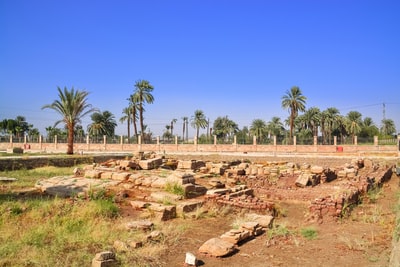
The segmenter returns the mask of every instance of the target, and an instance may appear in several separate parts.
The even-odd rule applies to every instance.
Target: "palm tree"
[[[116,120],[115,122],[115,117],[112,113],[108,111],[103,111],[105,112],[96,112],[91,115],[91,118],[93,122],[88,126],[88,132],[92,135],[97,136],[101,136],[105,135],[109,137],[114,136],[115,128],[117,125]]]
[[[294,124],[295,119],[297,116],[299,111],[304,112],[305,110],[306,99],[307,99],[302,93],[299,87],[295,86],[293,86],[290,90],[286,91],[286,96],[285,94],[282,98],[282,106],[284,109],[288,109],[290,115],[289,119],[290,133],[289,137],[291,141],[292,140]]]
[[[239,130],[237,123],[236,123],[228,118],[228,116],[223,116],[225,117],[218,117],[214,122],[213,127],[213,131],[215,135],[219,138],[223,139],[223,141],[225,141],[229,140],[232,136],[232,135],[236,134]]]
[[[270,136],[275,136],[280,137],[278,136],[283,136],[285,129],[282,122],[280,118],[275,116],[276,117],[272,117],[270,121],[267,123],[266,128]]]
[[[355,135],[359,133],[361,131],[362,119],[362,114],[357,111],[350,111],[347,115],[345,124],[346,130],[352,136],[352,140],[353,144],[355,140]]]
[[[139,119],[138,112],[139,108],[139,104],[135,98],[133,94],[127,99],[129,102],[129,106],[128,108],[130,109],[131,121],[133,125],[134,130],[134,134],[137,139],[138,137],[138,133],[137,122]],[[145,111],[144,107],[142,106],[143,113]]]
[[[333,107],[329,107],[331,108],[328,108],[322,112],[323,122],[321,122],[321,130],[323,134],[324,138],[324,142],[326,142],[326,135],[328,138],[328,143],[331,144],[331,141],[332,133],[337,126],[338,126],[339,122],[340,113],[338,109]]]
[[[175,118],[171,120],[170,126],[171,132],[171,136],[173,136],[173,132],[174,126],[173,125],[177,122],[177,118],[176,120]]]
[[[153,91],[154,87],[146,80],[137,80],[134,86],[135,87],[135,91],[132,97],[133,103],[137,103],[138,105],[139,119],[142,139],[144,139],[144,119],[143,115],[144,111],[144,104],[146,103],[151,104],[154,102],[154,98],[152,94],[150,93]]]
[[[182,117],[183,123],[183,134],[182,139],[185,140],[185,132],[187,132],[187,129],[188,117]],[[187,138],[186,139],[187,141]]]
[[[67,145],[67,154],[73,154],[74,134],[75,126],[81,122],[81,118],[90,113],[91,113],[97,110],[87,103],[87,98],[89,93],[85,91],[76,90],[72,87],[70,91],[65,86],[63,90],[59,87],[57,87],[59,99],[54,101],[52,104],[43,105],[42,109],[50,108],[54,110],[59,113],[63,118],[55,123],[54,127],[60,123],[64,123],[68,130]]]
[[[382,135],[394,135],[396,133],[396,129],[394,121],[390,119],[384,119],[380,122],[382,123],[381,131]]]
[[[191,121],[191,126],[196,129],[196,138],[198,141],[199,135],[199,129],[201,128],[205,129],[208,125],[208,121],[205,116],[204,112],[201,110],[195,110],[194,116],[192,116]]]
[[[130,124],[132,120],[131,112],[131,108],[129,107],[125,107],[122,112],[123,116],[118,120],[122,123],[125,123],[123,122],[127,121],[127,127],[128,143],[130,142]]]
[[[261,119],[256,119],[254,120],[253,120],[251,125],[250,127],[250,131],[253,135],[257,137],[257,141],[259,142],[262,141],[263,137],[267,131],[267,125],[265,121]]]

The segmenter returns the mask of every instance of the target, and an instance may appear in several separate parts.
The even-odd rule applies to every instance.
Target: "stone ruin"
[[[131,207],[137,211],[150,213],[161,221],[174,219],[180,214],[192,212],[206,204],[211,205],[229,206],[254,212],[261,216],[267,216],[271,223],[276,213],[274,202],[281,201],[302,201],[309,204],[307,220],[322,223],[326,221],[335,221],[347,212],[348,207],[359,202],[361,197],[371,189],[380,186],[391,177],[393,167],[383,162],[375,162],[369,159],[354,159],[349,163],[339,166],[330,167],[281,161],[255,163],[243,160],[216,162],[196,160],[181,160],[167,159],[151,153],[124,160],[111,160],[98,164],[87,165],[82,169],[75,169],[72,177],[56,177],[38,182],[36,187],[46,193],[64,196],[88,196],[89,192],[95,190],[113,190],[121,201],[128,200]],[[198,252],[218,257],[232,254],[236,245],[263,232],[268,226],[262,225],[256,220],[249,220],[246,225],[253,225],[252,231],[244,226],[227,232],[204,243]],[[182,191],[178,194],[169,192],[165,189],[174,186]],[[130,227],[135,227],[136,223],[132,221]]]

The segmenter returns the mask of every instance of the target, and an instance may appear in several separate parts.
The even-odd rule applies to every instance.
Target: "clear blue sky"
[[[145,122],[155,135],[160,135],[172,119],[179,119],[173,133],[182,133],[182,116],[191,117],[196,109],[201,109],[212,123],[217,117],[226,115],[241,127],[250,125],[253,119],[263,119],[268,122],[275,115],[284,121],[288,116],[288,111],[281,108],[281,97],[293,86],[299,86],[307,100],[307,108],[318,107],[323,110],[329,107],[337,107],[343,116],[352,110],[360,111],[364,117],[371,117],[379,128],[383,117],[383,102],[387,119],[394,119],[398,132],[400,124],[400,1],[368,0],[262,1],[213,0],[107,1],[0,0],[0,119],[23,116],[44,134],[46,126],[52,126],[60,116],[49,109],[41,110],[43,105],[52,103],[57,97],[57,86],[90,91],[89,102],[95,107],[112,112],[118,121],[137,80],[146,78],[154,87],[155,103],[146,107]],[[126,125],[118,124],[116,134],[126,134]],[[89,116],[82,121],[85,129],[90,120]],[[194,135],[194,129],[190,129],[190,135]]]

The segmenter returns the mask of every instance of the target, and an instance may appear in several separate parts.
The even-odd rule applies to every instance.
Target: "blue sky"
[[[182,132],[182,117],[191,117],[196,109],[202,109],[211,123],[219,116],[227,116],[241,127],[249,126],[254,119],[270,120],[274,115],[284,120],[288,117],[288,111],[281,108],[281,97],[293,86],[299,86],[307,100],[307,108],[318,107],[322,110],[336,106],[344,116],[352,109],[361,112],[364,117],[371,117],[379,128],[385,104],[385,118],[393,119],[400,132],[400,1],[357,1],[324,0],[240,1],[236,0],[168,1],[86,1],[0,0],[0,119],[23,116],[45,135],[45,127],[53,125],[60,116],[49,109],[41,110],[43,105],[52,103],[57,97],[57,86],[90,91],[89,102],[95,107],[112,112],[118,121],[137,80],[146,78],[154,87],[155,103],[146,107],[145,122],[155,135],[162,135],[165,126],[174,118],[178,120],[174,133]],[[118,124],[116,134],[126,134],[126,125]],[[89,115],[82,121],[85,128],[90,121]],[[190,135],[194,135],[194,129],[190,129]]]

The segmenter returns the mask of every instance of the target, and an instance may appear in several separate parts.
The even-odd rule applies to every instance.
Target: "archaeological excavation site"
[[[221,158],[211,155],[160,155],[149,151],[121,159],[112,159],[75,168],[71,175],[38,180],[35,187],[45,194],[74,199],[94,197],[99,194],[110,195],[119,206],[124,228],[128,231],[141,232],[141,237],[136,240],[115,240],[108,250],[97,253],[92,260],[92,266],[111,266],[118,263],[119,255],[135,251],[142,251],[163,241],[169,245],[153,263],[149,259],[149,266],[388,266],[391,254],[397,202],[398,180],[395,160],[354,157],[329,158],[287,157],[253,157],[243,154]],[[177,237],[161,230],[166,227],[182,227],[187,227]]]

